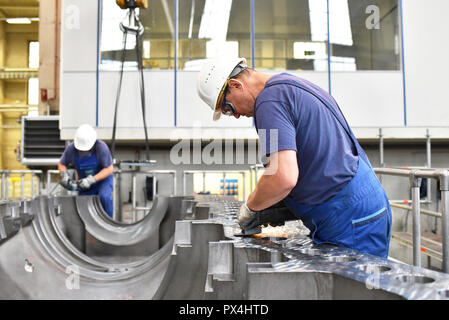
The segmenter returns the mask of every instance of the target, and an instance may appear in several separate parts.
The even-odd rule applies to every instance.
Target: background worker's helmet
[[[224,87],[232,72],[239,64],[246,64],[246,58],[229,58],[221,57],[219,58],[209,59],[204,62],[202,69],[199,74],[197,84],[197,89],[199,97],[214,111],[213,120],[215,121],[219,119],[221,115],[221,106],[217,106],[223,92]]]
[[[97,139],[97,134],[94,128],[88,124],[82,124],[77,130],[75,135],[74,144],[76,149],[80,151],[89,151],[94,145]]]

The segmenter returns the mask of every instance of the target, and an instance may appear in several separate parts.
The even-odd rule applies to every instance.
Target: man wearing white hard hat
[[[370,164],[369,159],[359,144],[334,98],[321,88],[306,80],[287,73],[272,75],[261,73],[247,67],[245,58],[219,58],[207,60],[199,74],[197,86],[199,96],[213,111],[213,119],[218,120],[222,114],[238,118],[242,116],[253,117],[263,147],[269,157],[268,166],[271,170],[260,178],[255,188],[238,212],[238,221],[243,231],[259,232],[253,227],[262,220],[264,210],[282,205],[304,223],[311,231],[310,236],[317,243],[330,243],[383,257],[387,257],[391,232],[391,210],[388,199]]]
[[[107,145],[101,140],[97,140],[97,134],[94,128],[87,124],[83,124],[77,129],[74,141],[65,150],[59,162],[58,166],[61,176],[61,183],[66,189],[73,190],[79,189],[79,195],[98,195],[105,211],[112,219],[113,211],[113,201],[112,197],[113,183],[113,165],[111,153]],[[77,174],[77,182],[71,180],[67,170],[68,166],[74,166]]]

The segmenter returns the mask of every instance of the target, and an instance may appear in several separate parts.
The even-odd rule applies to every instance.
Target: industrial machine
[[[282,202],[257,214],[254,219],[241,227],[237,222],[237,213],[242,203],[231,196],[155,196],[156,177],[146,179],[146,199],[152,202],[152,206],[140,221],[126,224],[110,219],[103,209],[98,197],[68,195],[60,196],[44,195],[19,201],[5,201],[0,203],[0,299],[75,299],[92,300],[149,299],[162,300],[203,299],[207,300],[300,299],[326,300],[333,299],[426,299],[449,300],[449,274],[408,265],[328,244],[316,245],[308,236],[308,231]],[[22,163],[28,165],[56,164],[65,147],[60,141],[55,118],[23,119]],[[112,143],[112,152],[114,156],[116,127],[126,51],[127,35],[136,36],[136,54],[138,62],[143,121],[146,144],[146,161],[136,163],[123,161],[119,164],[138,168],[150,164],[147,128],[145,120],[145,94],[140,38],[144,30],[137,11],[148,8],[148,0],[116,0],[117,6],[129,12],[121,25],[123,40],[122,65],[115,107]]]
[[[131,9],[139,8],[144,9],[148,8],[148,0],[116,0],[117,5],[121,8],[124,9],[128,9],[133,8]]]
[[[221,196],[174,197],[157,196],[150,214],[136,224],[124,225],[108,218],[96,197],[61,196],[57,197],[40,196],[32,200],[15,203],[0,203],[0,299],[216,299],[220,300],[243,299],[449,299],[449,275],[396,262],[332,245],[316,245],[307,237],[308,231],[299,221],[287,221],[284,226],[262,228],[262,233],[249,237],[234,236],[241,230],[236,221],[236,215],[241,203],[231,197]]]
[[[22,164],[31,168],[43,168],[57,165],[58,162],[65,149],[65,141],[60,139],[59,122],[59,116],[23,116],[21,120],[21,125],[22,135],[19,154],[19,159]]]

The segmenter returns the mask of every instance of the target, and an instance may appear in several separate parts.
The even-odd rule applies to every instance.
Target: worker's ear
[[[241,89],[243,86],[242,82],[240,80],[236,79],[230,79],[228,83],[228,86],[232,88],[234,88]]]

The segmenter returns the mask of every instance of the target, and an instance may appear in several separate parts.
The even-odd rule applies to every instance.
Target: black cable
[[[140,83],[141,99],[142,113],[143,121],[145,136],[145,140],[146,160],[148,161],[150,160],[148,135],[146,121],[146,114],[145,95],[144,78],[142,57],[142,53],[140,49],[140,44],[139,35],[140,34],[136,33],[136,51],[138,66],[138,68],[140,72]]]
[[[140,74],[140,80],[139,78],[140,86],[141,102],[143,122],[144,129],[145,135],[145,140],[146,160],[149,161],[150,159],[149,147],[149,143],[146,120],[145,88],[143,68],[143,63],[142,50],[141,50],[139,34],[141,30],[130,30],[130,32],[135,33],[136,39],[136,57],[138,66],[138,70]],[[118,107],[120,99],[121,89],[123,81],[124,65],[126,57],[126,48],[128,29],[127,27],[123,26],[124,37],[123,40],[123,48],[121,60],[121,66],[119,82],[115,106],[114,119],[112,140],[111,145],[111,150],[112,156],[114,159],[115,151],[115,147],[117,119]],[[129,15],[133,18],[140,24],[139,18],[135,15],[134,9],[130,9]]]
[[[115,156],[115,147],[116,127],[117,119],[118,107],[120,99],[121,89],[123,80],[124,64],[126,57],[126,52],[127,34],[127,30],[124,31],[123,43],[123,47],[121,61],[121,67],[119,79],[119,84],[118,86],[116,99],[115,106],[114,118],[113,129],[112,139],[111,146],[111,151],[112,157],[114,160]]]

